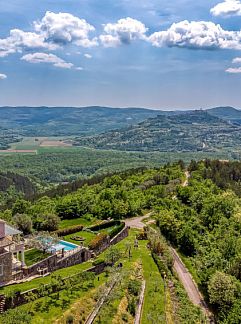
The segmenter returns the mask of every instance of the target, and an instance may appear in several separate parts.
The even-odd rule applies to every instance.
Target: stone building
[[[21,267],[25,265],[24,258],[24,244],[20,240],[20,236],[21,232],[6,224],[6,222],[0,219],[0,286],[12,280],[14,272],[15,272],[21,269]],[[19,260],[21,254],[21,261]]]

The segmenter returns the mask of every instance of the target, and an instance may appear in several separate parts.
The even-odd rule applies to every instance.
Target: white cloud
[[[76,70],[82,71],[83,69],[83,67],[76,67]]]
[[[52,64],[56,67],[68,69],[72,68],[74,65],[71,63],[65,61],[57,56],[53,54],[39,53],[32,53],[34,54],[29,54],[25,55],[20,59],[23,60],[24,60],[30,63],[48,63]]]
[[[73,43],[79,46],[90,47],[98,45],[96,38],[90,39],[89,37],[89,33],[95,31],[95,28],[84,20],[77,17],[71,14],[67,13],[55,13],[47,11],[44,17],[39,21],[35,21],[34,24],[35,31],[43,35],[46,41],[55,44],[64,45],[69,43]]]
[[[33,32],[25,32],[21,30],[17,29],[12,29],[14,30],[10,30],[10,34],[7,38],[3,39],[0,39],[0,57],[4,57],[10,54],[18,52],[22,52],[23,49],[36,49],[41,48],[49,50],[53,50],[57,48],[57,45],[48,43],[46,42],[45,41],[43,36]]]
[[[238,58],[233,59],[232,63],[234,64],[241,63],[241,57],[236,57]]]
[[[104,30],[105,34],[99,36],[102,43],[105,47],[115,47],[121,44],[130,44],[132,41],[140,39],[146,40],[146,35],[145,35],[148,30],[143,23],[135,19],[129,17],[121,19],[116,22],[118,23],[109,23],[104,25]]]
[[[33,23],[34,28],[34,32],[28,32],[18,29],[14,29],[10,30],[9,36],[3,39],[0,39],[0,57],[4,57],[17,52],[21,52],[25,49],[39,49],[54,50],[66,44],[71,43],[75,44],[77,46],[90,47],[98,45],[97,38],[89,39],[89,33],[95,31],[95,28],[84,20],[67,13],[54,13],[48,11],[42,19]]]
[[[238,0],[226,0],[226,1],[219,3],[214,7],[210,10],[211,14],[215,16],[221,16],[225,17],[236,16],[241,16],[241,2]]]
[[[6,79],[7,77],[7,75],[5,74],[0,73],[0,80]]]
[[[241,73],[241,67],[236,67],[238,68],[229,68],[225,71],[228,73],[235,74]]]
[[[185,20],[178,23],[173,23],[168,30],[153,33],[149,38],[149,40],[153,46],[160,47],[168,46],[169,47],[183,47],[195,49],[241,49],[241,31],[225,31],[218,23],[217,25],[212,22],[200,21],[190,21]]]
[[[236,74],[241,73],[241,65],[240,67],[235,67],[229,68],[225,71],[229,73]],[[234,64],[241,64],[241,57],[237,57],[233,59],[232,62]]]
[[[84,57],[88,59],[91,59],[92,57],[92,55],[88,54],[84,54]]]

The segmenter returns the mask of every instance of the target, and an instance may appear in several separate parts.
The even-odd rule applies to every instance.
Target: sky
[[[0,0],[0,106],[90,106],[95,105],[117,107],[142,107],[165,110],[203,108],[219,106],[232,106],[241,109],[241,0],[202,0],[198,1],[188,0],[83,0],[10,0],[6,1]]]

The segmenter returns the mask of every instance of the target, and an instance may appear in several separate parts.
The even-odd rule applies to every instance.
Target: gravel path
[[[152,212],[151,212],[147,214],[146,215],[125,220],[125,225],[131,227],[129,228],[143,229],[146,224],[143,223],[143,219],[144,220],[148,218],[152,215]]]

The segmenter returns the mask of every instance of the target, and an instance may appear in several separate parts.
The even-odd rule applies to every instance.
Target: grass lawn
[[[83,231],[81,231],[76,233],[67,235],[63,237],[64,240],[78,245],[82,244],[80,243],[82,242],[78,241],[71,239],[76,236],[79,236],[85,238],[84,242],[83,240],[83,245],[86,246],[88,246],[89,242],[97,235],[89,232]]]
[[[119,226],[120,225],[114,225],[116,226],[112,226],[101,230],[99,232],[107,234],[107,235],[111,233],[110,232]]]
[[[34,248],[25,252],[25,262],[27,266],[33,265],[34,264],[46,258],[52,254],[48,253],[45,253],[37,249]]]
[[[96,224],[97,224],[102,221],[95,218],[88,220],[84,218],[74,218],[76,219],[63,220],[60,222],[59,229],[61,229],[77,225],[90,226]]]

